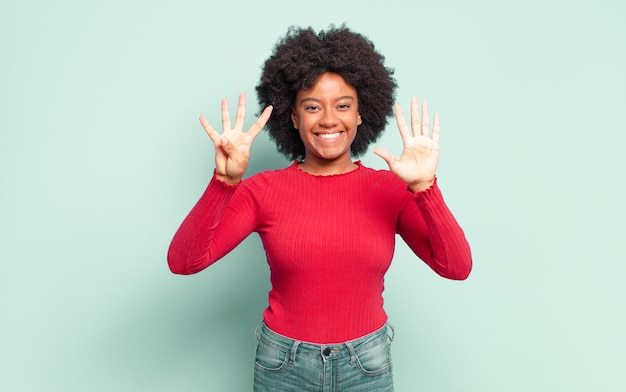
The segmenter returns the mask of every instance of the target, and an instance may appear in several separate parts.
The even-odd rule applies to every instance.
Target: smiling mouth
[[[320,137],[320,138],[327,139],[334,139],[339,137],[340,136],[342,132],[336,132],[334,133],[320,133],[316,135]]]

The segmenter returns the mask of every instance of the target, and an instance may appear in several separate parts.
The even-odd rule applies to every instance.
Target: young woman
[[[252,232],[260,234],[271,272],[269,303],[257,332],[258,342],[254,371],[254,391],[393,391],[390,344],[392,338],[383,306],[384,275],[393,258],[395,235],[399,234],[416,254],[443,278],[466,279],[472,267],[470,248],[460,227],[444,202],[435,177],[439,154],[440,118],[436,115],[431,129],[428,106],[412,100],[410,127],[397,104],[394,113],[405,148],[398,159],[385,149],[373,150],[388,163],[390,171],[369,169],[354,159],[379,137],[392,113],[395,86],[392,70],[384,66],[384,59],[368,39],[343,27],[315,33],[312,29],[291,28],[265,63],[257,92],[263,112],[247,132],[243,131],[246,106],[245,95],[240,95],[234,127],[230,120],[227,100],[222,101],[222,134],[218,133],[201,115],[200,121],[215,146],[216,167],[211,183],[173,237],[168,256],[169,267],[176,274],[198,273],[228,253]],[[295,162],[287,168],[255,174],[244,180],[251,144],[265,126],[280,151]]]

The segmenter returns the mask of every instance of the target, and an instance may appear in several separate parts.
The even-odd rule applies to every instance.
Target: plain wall
[[[256,327],[266,304],[269,272],[256,234],[214,266],[194,276],[171,275],[164,260],[171,237],[210,179],[213,167],[212,145],[196,119],[200,112],[218,126],[220,98],[227,96],[234,102],[241,91],[248,94],[250,120],[257,111],[255,89],[262,63],[290,24],[320,28],[343,23],[369,37],[396,71],[398,100],[406,109],[412,96],[427,100],[442,117],[442,154],[437,176],[445,197],[472,245],[475,267],[468,281],[455,283],[436,276],[398,240],[396,256],[386,279],[385,302],[397,335],[393,347],[397,391],[462,392],[507,391],[626,391],[626,290],[622,281],[626,272],[624,187],[626,82],[626,5],[622,0],[570,1],[285,1],[12,1],[0,0],[0,391],[250,391]],[[255,143],[249,173],[289,165],[263,133]],[[399,154],[402,144],[393,120],[378,144]],[[385,163],[369,151],[362,159],[367,166],[385,168]]]

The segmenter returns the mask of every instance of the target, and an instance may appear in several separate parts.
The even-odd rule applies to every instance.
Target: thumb
[[[221,147],[224,152],[227,156],[227,159],[235,162],[239,166],[247,166],[248,155],[247,151],[241,151],[236,144],[226,137],[222,137],[220,141],[221,141]]]
[[[391,162],[392,162],[394,158],[392,154],[387,150],[382,148],[376,148],[372,151],[379,156],[387,162],[387,163],[391,168]]]
[[[220,139],[220,144],[221,146],[228,155],[230,155],[233,151],[235,148],[233,144],[227,137],[223,136]]]

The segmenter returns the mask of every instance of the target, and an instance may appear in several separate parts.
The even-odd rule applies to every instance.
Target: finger
[[[389,166],[391,167],[392,163],[395,158],[394,157],[388,150],[381,148],[376,148],[372,151],[386,161]]]
[[[395,108],[395,115],[398,128],[402,137],[403,141],[407,139],[410,135],[410,133],[405,119],[402,113],[401,107],[397,102],[394,108]]]
[[[224,132],[231,130],[231,124],[229,114],[228,102],[227,98],[223,98],[221,102],[222,122],[222,127]]]
[[[432,134],[432,140],[438,143],[440,138],[440,118],[438,113],[435,113],[434,120],[434,124]]]
[[[214,130],[214,129],[206,119],[201,115],[200,114],[199,119],[201,124],[207,134],[211,139],[216,146],[219,145],[220,141],[220,136],[218,132]]]
[[[416,97],[413,97],[411,101],[411,127],[413,136],[420,133],[421,131],[420,122],[419,105],[418,101]]]
[[[429,113],[428,104],[424,101],[422,104],[422,121],[421,134],[424,136],[428,137],[430,136],[430,132]]]
[[[271,115],[273,108],[271,105],[266,107],[263,111],[261,115],[247,132],[253,139],[258,135],[265,126]]]
[[[243,93],[239,95],[238,105],[236,114],[235,127],[234,129],[238,131],[242,131],[245,119],[246,103],[246,97]]]

